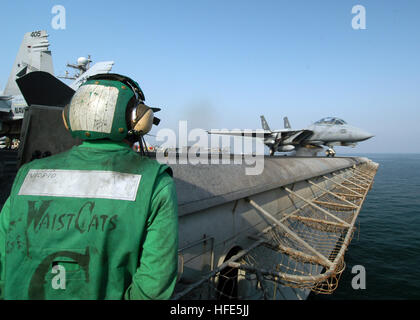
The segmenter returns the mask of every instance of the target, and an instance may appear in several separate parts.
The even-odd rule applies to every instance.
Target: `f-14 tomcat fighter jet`
[[[359,128],[349,125],[343,120],[333,117],[327,117],[317,121],[305,129],[292,129],[287,117],[284,118],[284,129],[276,130],[271,130],[267,123],[264,116],[261,114],[261,121],[263,130],[258,131],[252,130],[212,130],[206,131],[210,134],[216,134],[260,138],[264,139],[264,144],[268,146],[270,156],[274,155],[276,151],[281,152],[288,152],[295,151],[297,156],[315,156],[320,152],[324,150],[323,146],[327,147],[326,155],[334,157],[336,153],[333,148],[335,146],[348,146],[355,147],[357,143],[373,137],[372,134]]]

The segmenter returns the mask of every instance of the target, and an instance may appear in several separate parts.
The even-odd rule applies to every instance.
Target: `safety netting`
[[[308,197],[288,187],[282,187],[296,207],[289,212],[280,214],[268,212],[252,199],[245,199],[256,211],[270,221],[269,225],[259,233],[251,236],[253,244],[236,254],[213,270],[200,276],[199,280],[185,286],[174,295],[173,299],[292,299],[306,296],[309,290],[317,293],[330,294],[336,289],[345,266],[344,256],[356,229],[356,221],[367,194],[372,186],[378,165],[372,162],[368,162],[313,179],[308,181],[314,196]]]

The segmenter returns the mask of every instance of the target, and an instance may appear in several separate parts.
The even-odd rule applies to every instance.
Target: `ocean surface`
[[[420,299],[420,154],[365,154],[360,156],[364,156],[378,163],[379,167],[372,190],[368,194],[355,225],[360,226],[356,232],[345,256],[346,268],[342,275],[338,288],[332,295],[311,294],[309,300],[336,300],[359,299],[382,300],[386,299],[399,300]],[[362,275],[358,272],[352,273],[352,267],[360,264],[365,270],[366,288],[354,290],[352,286],[352,278]]]

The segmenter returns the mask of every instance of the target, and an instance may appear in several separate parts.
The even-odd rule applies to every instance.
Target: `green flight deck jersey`
[[[7,299],[168,299],[172,294],[177,279],[178,222],[176,193],[171,168],[147,157],[138,156],[126,143],[98,140],[84,143],[65,152],[46,158],[32,161],[21,167],[15,179],[11,193],[0,214],[0,298]]]

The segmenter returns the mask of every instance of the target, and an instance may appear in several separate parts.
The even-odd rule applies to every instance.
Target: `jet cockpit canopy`
[[[344,120],[334,117],[326,117],[314,123],[318,125],[321,124],[338,125],[342,125],[347,124]]]

